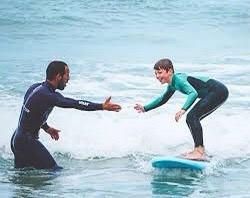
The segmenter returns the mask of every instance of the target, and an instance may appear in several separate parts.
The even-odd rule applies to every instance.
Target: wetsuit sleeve
[[[42,129],[46,131],[49,127],[47,123],[44,123],[41,127]]]
[[[103,110],[102,104],[98,103],[94,103],[89,101],[83,100],[77,100],[70,98],[65,97],[59,93],[57,92],[54,94],[53,95],[52,102],[54,106],[65,108],[73,108],[86,111],[90,111]]]
[[[197,99],[198,95],[197,91],[194,88],[188,81],[184,81],[181,85],[180,87],[181,87],[182,92],[186,93],[188,95],[186,101],[183,106],[182,109],[184,110],[188,110],[195,101]]]
[[[174,94],[175,90],[172,86],[168,86],[166,90],[163,94],[158,97],[157,97],[144,106],[144,109],[146,112],[156,108],[164,104],[170,99],[173,94]]]

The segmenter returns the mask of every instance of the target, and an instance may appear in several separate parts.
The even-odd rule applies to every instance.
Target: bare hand
[[[112,103],[110,102],[111,100],[111,96],[107,98],[103,104],[103,110],[112,111],[120,112],[119,111],[121,110],[121,106],[117,104]]]
[[[49,134],[50,134],[51,138],[57,141],[59,138],[59,134],[60,130],[50,127],[45,131]]]
[[[142,105],[138,104],[136,104],[134,108],[136,110],[137,110],[138,113],[144,113],[145,111],[144,107]]]
[[[176,113],[175,118],[176,122],[178,122],[180,118],[181,118],[183,114],[185,114],[186,111],[182,109],[180,111]]]

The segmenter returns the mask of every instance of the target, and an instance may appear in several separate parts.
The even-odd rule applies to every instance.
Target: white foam
[[[63,130],[61,134],[61,140],[56,143],[51,142],[48,137],[42,136],[43,141],[50,145],[47,146],[54,151],[69,152],[74,156],[80,158],[85,158],[91,156],[120,157],[136,152],[167,155],[177,155],[188,150],[192,149],[193,144],[191,136],[185,122],[185,116],[179,124],[174,121],[174,111],[170,109],[168,112],[162,111],[154,112],[142,115],[138,115],[129,111],[119,113],[101,112],[97,113],[91,112],[73,112],[66,113],[61,110],[56,111],[53,115],[53,124]],[[245,111],[244,115],[227,115],[217,112],[211,117],[206,119],[202,122],[204,130],[204,140],[206,147],[210,154],[222,157],[239,157],[244,156],[250,153],[250,148],[249,144],[250,138],[248,132],[249,126],[242,118],[248,114]],[[70,121],[68,118],[70,114]]]

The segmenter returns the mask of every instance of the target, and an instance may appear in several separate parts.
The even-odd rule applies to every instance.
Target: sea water
[[[207,197],[250,197],[250,137],[249,133],[250,89],[250,4],[249,0],[208,1],[182,0],[169,1],[137,0],[133,1],[109,0],[91,1],[61,0],[55,1],[11,0],[2,0],[0,4],[0,121],[1,125],[0,142],[0,197]],[[62,94],[68,97],[102,103],[108,96],[112,96],[112,101],[121,104],[123,109],[120,113],[102,111],[92,112],[55,108],[48,120],[49,125],[61,130],[59,141],[54,141],[41,130],[40,140],[64,169],[58,172],[31,170],[19,170],[13,168],[13,155],[10,149],[10,138],[17,125],[24,94],[30,85],[44,80],[46,68],[49,62],[56,59],[65,61],[69,65],[71,79]],[[207,169],[201,173],[177,170],[172,172],[154,170],[151,166],[151,157],[165,155],[176,155],[191,150],[193,146],[191,135],[185,122],[185,115],[178,124],[174,120],[174,115],[181,107],[187,97],[177,92],[166,105],[144,114],[138,114],[133,108],[136,103],[144,104],[162,92],[164,88],[154,77],[153,66],[156,61],[167,56],[173,61],[176,72],[185,72],[192,75],[207,76],[219,80],[227,85],[230,93],[228,100],[221,108],[202,121],[206,149],[213,158]]]

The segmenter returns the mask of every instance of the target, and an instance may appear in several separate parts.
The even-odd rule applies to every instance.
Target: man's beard
[[[57,89],[61,90],[65,90],[64,89],[66,85],[63,81],[64,80],[60,80],[60,82],[58,84]]]

